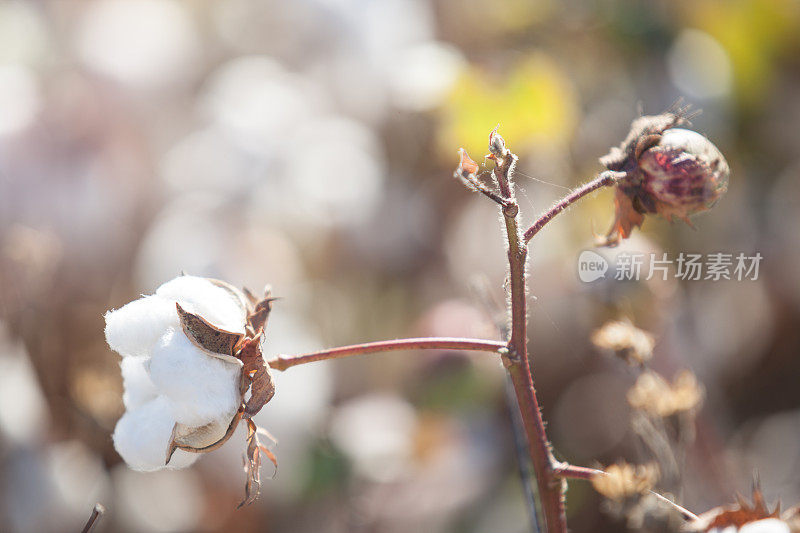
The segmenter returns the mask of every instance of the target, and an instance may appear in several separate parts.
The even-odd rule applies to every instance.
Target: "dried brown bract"
[[[730,531],[734,532],[749,530],[746,526],[751,525],[753,533],[770,531],[781,532],[795,532],[800,531],[800,523],[797,508],[791,508],[781,516],[779,503],[771,511],[764,500],[763,494],[757,484],[753,489],[752,504],[747,502],[745,498],[739,495],[735,504],[717,507],[702,514],[694,521],[687,525],[685,530],[695,532]],[[755,528],[756,524],[766,526],[762,528]]]
[[[652,357],[655,341],[652,335],[636,327],[628,321],[609,321],[591,335],[591,341],[596,347],[614,352],[616,356],[634,366],[641,366],[649,362]]]
[[[637,380],[633,388],[629,390],[627,397],[629,403],[633,408],[655,417],[666,418],[676,414],[692,412],[701,405],[703,397],[703,390],[692,372],[687,370],[678,374],[671,385],[654,372],[644,372]]]
[[[631,497],[638,496],[648,493],[654,486],[659,476],[658,468],[655,464],[641,465],[633,465],[623,462],[606,467],[604,474],[598,474],[592,477],[592,484],[596,491],[609,499],[619,502]]]

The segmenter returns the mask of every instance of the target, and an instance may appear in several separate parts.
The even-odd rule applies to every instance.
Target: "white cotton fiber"
[[[155,294],[163,298],[179,302],[184,309],[199,315],[212,324],[227,331],[244,333],[245,312],[236,298],[228,291],[214,284],[207,279],[193,276],[180,276],[162,285],[157,290]]]
[[[169,327],[177,327],[179,323],[175,303],[157,296],[145,296],[126,305],[119,309],[107,312],[105,316],[106,325],[105,332],[107,342],[112,349],[124,356],[149,356],[152,348]]]
[[[165,467],[166,455],[175,423],[171,410],[170,402],[162,395],[134,409],[127,411],[117,423],[113,436],[115,448],[131,469],[142,471],[154,471]],[[184,455],[195,455],[186,453],[179,458],[174,456],[175,464],[170,467],[186,467],[195,459]]]
[[[158,392],[149,375],[148,367],[149,358],[141,357],[124,357],[120,363],[124,389],[123,398],[123,402],[127,410],[136,408],[158,396]]]
[[[219,419],[230,419],[239,407],[241,400],[239,389],[240,366],[234,363],[226,362],[210,355],[194,345],[181,330],[171,329],[154,349],[150,365],[150,376],[157,389],[170,400],[173,408],[173,415],[178,422],[191,426],[200,426]]]

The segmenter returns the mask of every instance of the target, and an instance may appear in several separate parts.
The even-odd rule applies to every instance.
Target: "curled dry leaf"
[[[258,413],[265,404],[273,397],[275,390],[273,378],[269,367],[264,360],[260,344],[262,332],[260,330],[255,338],[245,340],[239,353],[240,358],[243,364],[241,383],[243,393],[250,387],[251,394],[244,407],[244,418],[249,418]]]
[[[261,453],[265,454],[275,467],[275,472],[277,472],[277,460],[274,454],[266,447],[261,444],[258,439],[259,430],[256,425],[251,419],[247,419],[247,449],[244,468],[246,474],[245,499],[239,504],[238,508],[248,505],[257,499],[260,491],[260,475]]]
[[[216,327],[200,316],[184,310],[178,302],[176,306],[182,329],[192,343],[214,356],[230,362],[240,363],[238,359],[234,357],[236,347],[243,338],[242,334],[226,331]]]
[[[469,175],[472,175],[477,173],[479,169],[479,165],[473,160],[469,156],[465,150],[462,147],[459,151],[460,159],[458,167],[456,172],[460,175],[465,177]]]

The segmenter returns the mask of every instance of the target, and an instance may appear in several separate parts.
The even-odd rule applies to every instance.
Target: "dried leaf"
[[[480,167],[475,161],[470,158],[466,151],[460,147],[459,152],[460,159],[457,171],[460,175],[469,175],[477,173]]]
[[[259,443],[258,436],[259,430],[253,421],[249,419],[247,421],[248,428],[247,433],[247,449],[245,461],[245,471],[247,476],[245,488],[245,499],[241,502],[237,508],[240,508],[253,502],[257,499],[260,491],[260,471],[261,459],[260,454],[264,453],[273,464],[275,468],[275,474],[277,471],[277,460],[274,454],[264,446]]]
[[[644,215],[635,209],[634,205],[630,197],[617,187],[616,189],[614,202],[615,208],[615,219],[609,231],[599,244],[605,246],[614,246],[618,244],[620,240],[628,238],[636,227],[640,227],[644,220]]]
[[[266,403],[273,397],[275,390],[274,383],[269,366],[264,361],[261,349],[261,332],[254,338],[244,340],[238,355],[243,364],[240,387],[243,394],[249,387],[252,393],[245,405],[245,419],[257,414]]]
[[[176,306],[182,328],[184,332],[193,343],[211,354],[224,360],[238,364],[238,360],[234,357],[235,351],[243,336],[238,333],[226,331],[216,327],[200,316],[189,312],[183,309],[180,304],[176,302]]]

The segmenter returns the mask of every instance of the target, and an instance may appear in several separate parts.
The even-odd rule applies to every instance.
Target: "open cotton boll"
[[[165,467],[167,450],[170,443],[175,423],[170,402],[166,397],[159,396],[134,409],[127,411],[119,420],[114,431],[113,438],[115,448],[131,469],[142,471],[154,471]],[[178,457],[177,451],[168,465],[172,468],[182,468],[188,466],[196,460],[197,454],[184,453]]]
[[[180,276],[158,287],[156,296],[179,302],[183,308],[190,312],[201,316],[216,327],[233,332],[244,333],[244,325],[246,312],[240,301],[229,291],[216,285],[207,279],[194,276]]]
[[[158,396],[158,392],[149,375],[147,367],[149,359],[147,357],[124,357],[120,363],[123,380],[123,402],[127,410],[134,409],[151,400]]]
[[[173,414],[178,422],[191,426],[200,426],[218,419],[230,420],[239,407],[241,402],[239,391],[240,365],[222,360],[213,356],[194,345],[181,330],[170,329],[154,349],[150,365],[150,376],[158,391],[169,399],[173,409]]]
[[[168,327],[179,327],[179,320],[174,302],[157,296],[146,296],[127,304],[119,309],[107,312],[105,316],[106,325],[105,332],[107,342],[111,348],[123,356],[149,356],[153,347],[159,340]]]

